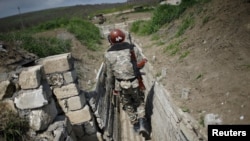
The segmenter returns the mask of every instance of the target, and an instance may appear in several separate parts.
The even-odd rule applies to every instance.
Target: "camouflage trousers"
[[[134,124],[139,121],[137,120],[140,118],[144,118],[145,116],[145,104],[144,100],[145,96],[143,92],[142,92],[137,88],[132,88],[132,87],[128,89],[121,89],[120,98],[120,102],[122,103],[123,107],[123,109],[127,114],[132,124]]]

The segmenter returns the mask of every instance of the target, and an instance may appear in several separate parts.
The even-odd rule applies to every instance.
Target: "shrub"
[[[71,41],[69,40],[63,40],[55,38],[44,38],[46,37],[35,38],[28,36],[23,42],[22,47],[26,50],[39,56],[40,57],[45,57],[58,54],[65,53],[69,52],[70,51]]]
[[[139,29],[136,31],[142,31],[144,32],[140,34],[148,35],[156,32],[165,24],[169,23],[175,19],[179,18],[180,15],[189,7],[199,2],[203,2],[204,1],[190,0],[183,0],[181,4],[176,6],[174,5],[160,5],[153,11],[153,15],[151,20],[149,21],[145,21],[145,23],[144,24],[140,23],[140,25],[145,25],[138,27],[143,29]],[[132,24],[132,29],[133,27],[134,26],[138,26],[136,22],[135,24]]]

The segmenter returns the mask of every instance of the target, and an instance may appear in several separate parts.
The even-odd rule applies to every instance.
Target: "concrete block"
[[[86,102],[85,95],[84,94],[80,94],[80,95],[72,97],[70,97],[67,101],[68,107],[70,111],[73,111],[81,109],[84,105],[85,107]]]
[[[22,89],[29,89],[38,88],[40,86],[41,82],[42,75],[41,74],[41,70],[42,66],[40,65],[35,66],[29,67],[24,70],[20,73],[19,80],[19,85],[20,85]]]
[[[18,96],[16,98],[15,96],[14,102],[19,109],[32,109],[42,107],[45,105],[49,104],[48,103],[47,95],[46,94],[44,90],[43,92],[43,86],[41,86],[37,89],[31,90],[22,90],[18,92]]]
[[[58,100],[59,99],[68,98],[74,96],[79,95],[79,89],[77,85],[73,83],[66,85],[59,88],[54,88],[53,93],[54,91],[54,93]]]
[[[63,73],[64,80],[66,84],[75,82],[77,78],[77,74],[75,70],[71,70],[73,71],[70,71]]]
[[[71,123],[71,124],[75,125],[76,124],[80,124],[84,122],[89,121],[92,119],[91,113],[88,105],[85,106],[85,107],[79,110],[75,111],[71,111],[67,113],[66,112],[66,117],[67,115],[69,119]]]
[[[30,112],[29,119],[30,119],[29,121],[30,127],[36,131],[40,131],[46,129],[49,125],[50,124],[51,124],[57,115],[58,113],[54,100],[50,100],[52,101],[47,105],[43,107],[40,109],[33,110]]]
[[[45,58],[39,62],[38,63],[43,65],[44,66],[44,70],[45,74],[49,74],[58,72],[62,72],[70,70],[73,68],[73,64],[72,57],[70,53],[64,53],[66,54],[61,54],[47,57]]]

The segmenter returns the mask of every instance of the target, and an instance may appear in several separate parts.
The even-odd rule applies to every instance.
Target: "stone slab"
[[[53,91],[57,99],[69,98],[70,97],[74,96],[79,95],[79,88],[76,84],[72,83],[71,84],[65,85],[61,87],[58,87],[54,88],[54,90]]]
[[[42,75],[41,74],[41,70],[42,66],[40,65],[35,66],[29,67],[22,71],[19,76],[19,85],[20,85],[22,89],[29,89],[38,88],[40,86],[41,82]]]

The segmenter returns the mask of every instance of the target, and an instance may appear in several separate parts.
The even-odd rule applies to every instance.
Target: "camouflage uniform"
[[[123,43],[118,43],[111,46],[111,47],[105,54],[105,61],[104,63],[108,82],[110,83],[113,88],[113,90],[118,91],[120,94],[120,100],[123,106],[123,109],[128,115],[132,124],[136,123],[138,118],[142,118],[145,116],[145,112],[144,93],[139,90],[139,86],[138,81],[134,73],[133,66],[131,62],[131,57],[130,50],[131,44],[130,44],[126,42],[121,42]],[[137,47],[134,47],[134,51],[138,62],[142,59],[142,57]]]

